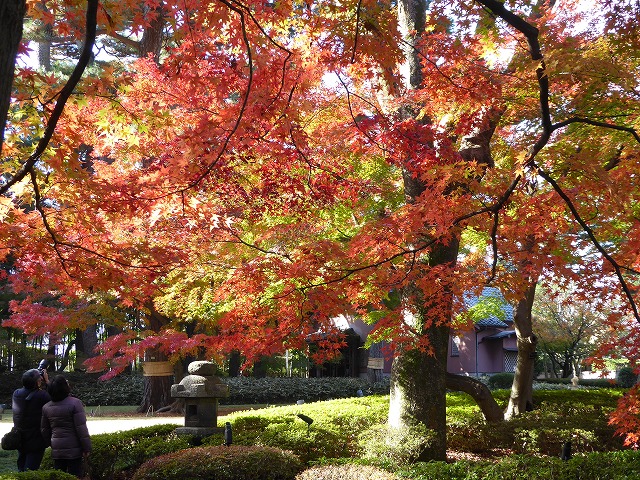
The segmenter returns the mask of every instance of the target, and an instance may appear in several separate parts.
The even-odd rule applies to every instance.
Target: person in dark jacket
[[[42,408],[41,432],[46,442],[51,445],[55,468],[80,477],[82,473],[83,459],[87,457],[91,449],[91,443],[87,425],[84,407],[80,400],[70,395],[71,390],[68,382],[64,376],[58,374],[49,385],[49,393],[52,399]]]
[[[41,434],[40,426],[43,406],[50,401],[50,396],[46,391],[41,389],[43,383],[48,380],[46,370],[42,374],[36,369],[29,369],[22,376],[23,387],[14,391],[12,397],[12,404],[13,422],[21,434],[21,447],[18,451],[18,457],[17,461],[18,471],[35,470],[39,468],[47,445]]]

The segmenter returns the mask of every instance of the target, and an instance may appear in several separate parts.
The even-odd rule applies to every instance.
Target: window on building
[[[460,339],[458,336],[454,336],[452,337],[451,338],[451,356],[454,357],[458,357],[459,355],[459,351]]]

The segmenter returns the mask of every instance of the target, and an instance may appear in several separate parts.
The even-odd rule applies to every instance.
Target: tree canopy
[[[67,61],[75,62],[74,69],[37,70],[23,61],[33,53],[25,39],[19,48],[1,150],[0,241],[4,258],[15,258],[9,281],[22,299],[11,304],[13,315],[6,324],[33,334],[95,324],[96,315],[70,315],[79,302],[108,298],[122,308],[141,308],[162,321],[135,330],[121,320],[122,333],[103,344],[93,367],[119,372],[126,360],[153,346],[174,357],[206,350],[212,356],[240,348],[249,360],[317,339],[325,356],[341,346],[333,317],[352,313],[375,323],[371,338],[391,340],[397,348],[433,352],[433,343],[423,331],[433,326],[448,327],[465,294],[489,284],[499,286],[508,301],[519,302],[532,280],[546,275],[559,284],[570,281],[584,298],[624,299],[609,317],[611,328],[639,315],[636,300],[640,231],[637,227],[640,138],[638,134],[638,6],[633,2],[598,0],[597,16],[582,1],[326,1],[60,1],[28,2],[25,20],[46,27],[48,38],[68,42]],[[634,361],[638,356],[635,329],[626,352]],[[459,243],[452,259],[442,255],[441,247]],[[421,325],[407,321],[407,313],[421,311]],[[55,295],[55,306],[42,302]]]

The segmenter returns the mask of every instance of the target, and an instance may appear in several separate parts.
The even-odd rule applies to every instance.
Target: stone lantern
[[[217,427],[218,400],[229,395],[228,386],[221,382],[215,375],[216,367],[214,363],[205,361],[196,361],[189,364],[188,369],[189,374],[178,384],[171,385],[171,397],[184,399],[185,405],[185,426],[176,429],[176,434],[187,434],[202,437],[218,433],[222,433],[225,429]]]

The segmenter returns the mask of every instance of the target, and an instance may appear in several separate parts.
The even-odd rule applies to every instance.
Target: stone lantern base
[[[175,398],[182,398],[185,403],[185,427],[179,427],[174,431],[178,434],[192,435],[200,438],[224,432],[224,428],[217,427],[217,415],[218,399],[229,395],[228,387],[221,382],[215,375],[215,366],[212,362],[198,361],[191,363],[188,368],[189,374],[178,384],[171,386],[171,396]]]

